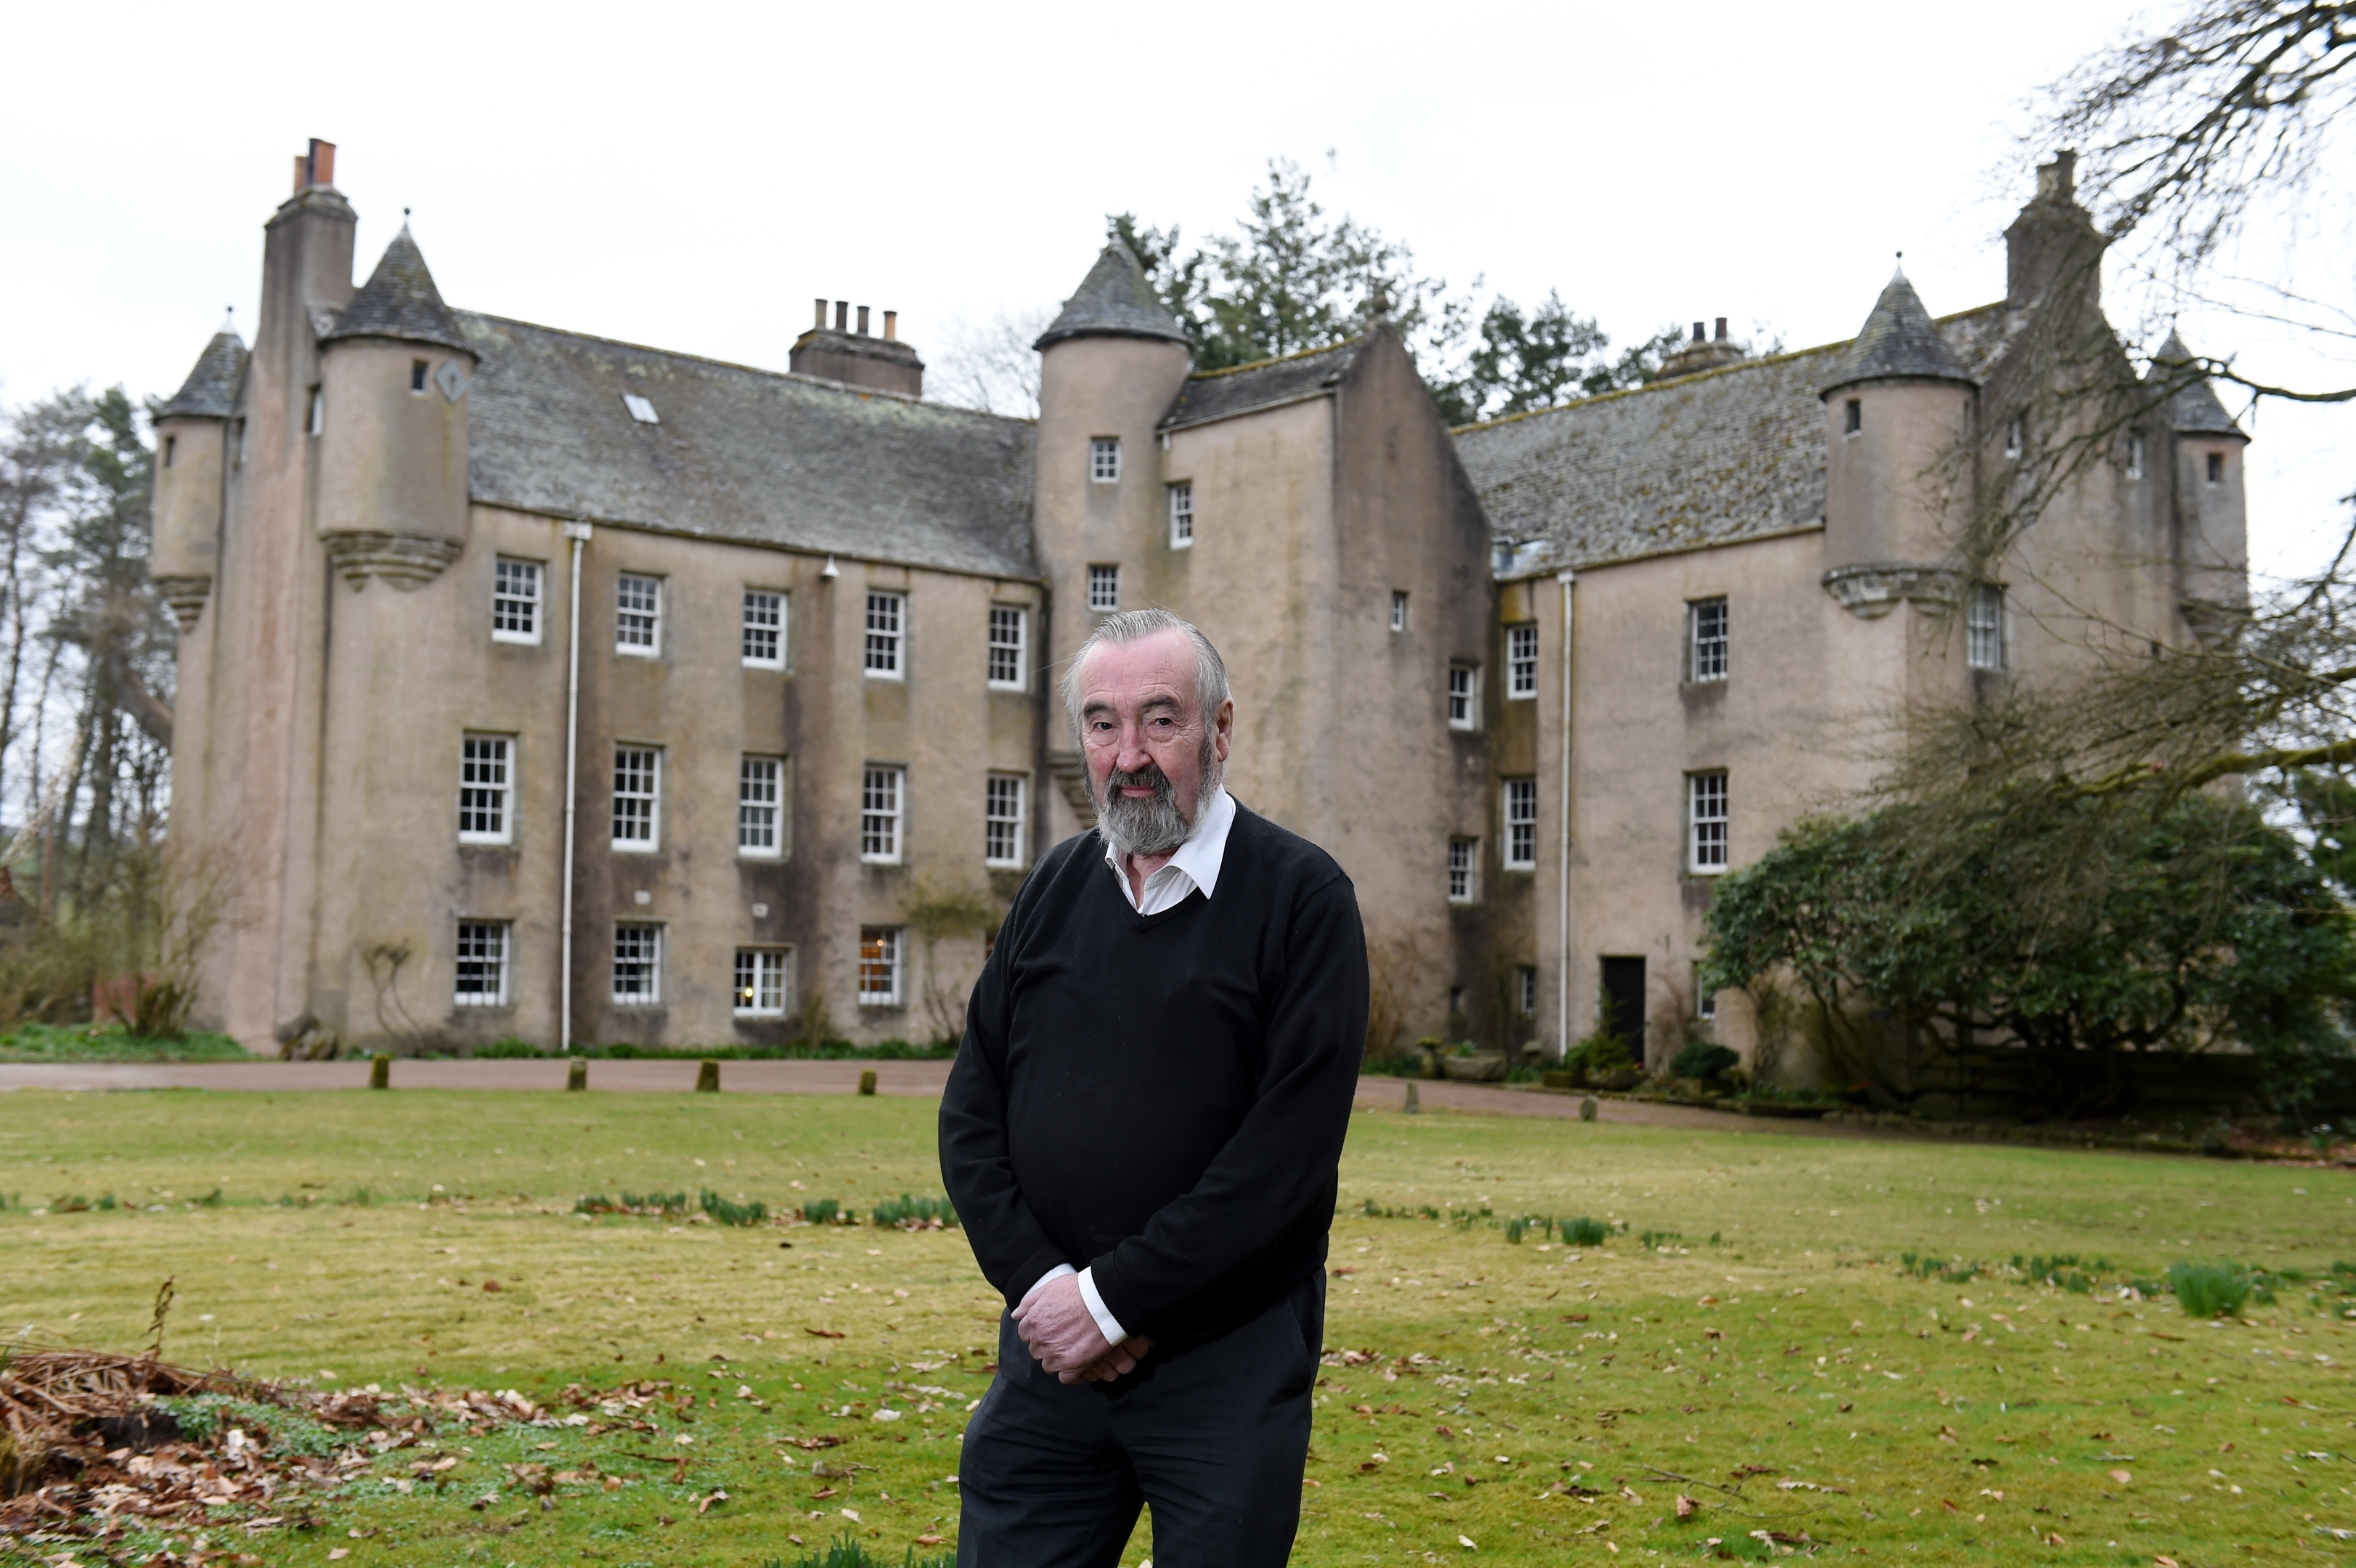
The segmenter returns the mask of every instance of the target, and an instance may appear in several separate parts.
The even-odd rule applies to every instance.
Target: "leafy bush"
[[[856,1223],[856,1211],[845,1211],[836,1199],[823,1199],[807,1201],[800,1206],[800,1217],[808,1223]]]
[[[728,1200],[711,1189],[700,1190],[699,1200],[701,1211],[718,1223],[736,1227],[748,1227],[763,1223],[767,1216],[766,1205],[758,1201],[740,1203]]]
[[[1920,1279],[1960,1283],[1977,1277],[1987,1270],[1988,1265],[1980,1262],[1964,1263],[1908,1252],[1901,1253],[1900,1272]]]
[[[2203,1318],[2233,1316],[2238,1313],[2254,1291],[2257,1283],[2249,1270],[2238,1264],[2220,1264],[2180,1262],[2169,1268],[2168,1285],[2188,1316]]]
[[[1631,1043],[1626,1038],[1600,1028],[1574,1045],[1565,1057],[1564,1065],[1569,1070],[1594,1074],[1605,1073],[1634,1065]]]
[[[1707,1081],[1718,1078],[1736,1066],[1740,1060],[1738,1053],[1729,1048],[1710,1042],[1697,1040],[1687,1044],[1671,1061],[1672,1076]]]
[[[1583,1216],[1570,1221],[1558,1222],[1562,1240],[1569,1244],[1580,1246],[1602,1245],[1612,1233],[1610,1224]]]
[[[948,1198],[917,1199],[905,1193],[896,1200],[887,1200],[876,1206],[871,1215],[872,1223],[879,1227],[935,1228],[956,1227],[958,1219]]]

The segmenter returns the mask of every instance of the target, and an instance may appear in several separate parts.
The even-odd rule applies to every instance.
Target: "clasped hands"
[[[1066,1384],[1080,1381],[1109,1381],[1132,1371],[1154,1343],[1145,1337],[1133,1334],[1116,1346],[1107,1340],[1081,1295],[1076,1275],[1067,1274],[1042,1282],[1012,1310],[1022,1339],[1041,1365]]]

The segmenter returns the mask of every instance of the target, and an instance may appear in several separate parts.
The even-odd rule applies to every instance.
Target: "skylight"
[[[659,424],[659,418],[651,401],[644,397],[635,394],[623,394],[623,400],[632,418],[637,421],[651,424]]]

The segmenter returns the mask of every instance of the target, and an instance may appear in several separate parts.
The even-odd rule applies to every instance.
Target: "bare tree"
[[[1056,314],[1048,308],[995,312],[988,321],[978,325],[953,321],[945,347],[937,353],[927,375],[933,395],[943,401],[988,412],[1035,419],[1039,408],[1040,360],[1033,343],[1045,331]]]

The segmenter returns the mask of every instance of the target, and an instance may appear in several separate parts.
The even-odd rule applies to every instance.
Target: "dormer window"
[[[659,423],[659,418],[654,406],[648,399],[637,394],[623,394],[623,400],[629,414],[635,421],[652,425]]]
[[[412,361],[410,380],[410,389],[412,394],[422,395],[427,389],[430,367],[428,360],[420,359]]]
[[[1092,438],[1090,445],[1090,480],[1097,483],[1117,483],[1120,475],[1120,451],[1119,438]]]
[[[2224,453],[2213,451],[2206,454],[2206,483],[2211,486],[2222,485],[2224,474]]]
[[[1859,434],[1862,425],[1860,399],[1852,398],[1845,400],[1845,414],[1844,433],[1849,435]]]

